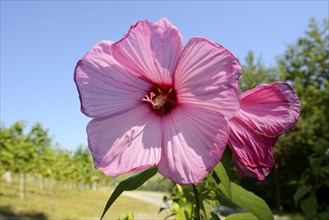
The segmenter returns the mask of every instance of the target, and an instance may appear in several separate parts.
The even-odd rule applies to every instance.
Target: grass
[[[31,185],[27,186],[26,198],[23,200],[19,198],[18,183],[15,183],[8,185],[4,182],[0,182],[1,186],[0,199],[0,220],[46,219],[54,219],[58,220],[63,219],[99,219],[103,211],[105,205],[111,193],[110,191],[94,191],[90,189],[86,190],[79,190],[77,189],[71,190],[61,187],[39,190]],[[121,195],[108,211],[104,219],[118,219],[120,215],[126,214],[130,211],[134,212],[136,218],[151,219],[163,219],[166,215],[165,213],[158,215],[159,207],[141,201],[136,199]]]
[[[23,200],[19,198],[19,190],[18,183],[14,181],[12,184],[8,185],[4,182],[0,180],[0,220],[26,220],[30,219],[45,220],[51,220],[78,219],[82,220],[93,219],[99,219],[102,213],[106,203],[111,193],[111,190],[94,191],[90,189],[84,190],[75,189],[71,190],[62,186],[54,187],[49,187],[39,191],[38,186],[29,183],[27,187],[26,198]],[[129,211],[133,211],[136,219],[163,219],[170,214],[166,212],[158,214],[160,207],[126,196],[121,195],[115,202],[103,219],[117,219],[122,215],[126,215]],[[276,219],[283,220],[300,220],[304,218],[300,214],[288,213],[276,213]]]

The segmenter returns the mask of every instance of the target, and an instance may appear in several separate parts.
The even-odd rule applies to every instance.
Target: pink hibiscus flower
[[[241,105],[240,109],[234,117],[229,120],[230,134],[228,144],[232,150],[234,164],[239,174],[257,178],[259,180],[264,180],[269,173],[270,169],[274,164],[274,160],[272,150],[279,136],[294,126],[297,122],[299,117],[301,105],[299,100],[293,89],[286,83],[280,82],[269,84],[260,84],[255,88],[241,94]]]
[[[238,79],[241,73],[241,68],[237,59],[224,47],[204,38],[196,37],[189,40],[185,47],[178,29],[165,19],[161,19],[157,22],[140,21],[133,25],[125,36],[117,42],[103,41],[95,45],[78,63],[75,70],[74,79],[79,92],[82,112],[93,119],[87,126],[88,142],[96,167],[108,175],[116,175],[140,170],[156,165],[162,175],[180,184],[188,184],[200,182],[220,160],[229,136],[228,121],[239,109],[238,92]]]

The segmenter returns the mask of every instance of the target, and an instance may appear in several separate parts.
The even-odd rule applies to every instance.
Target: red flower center
[[[177,102],[176,97],[176,93],[172,87],[166,86],[161,86],[163,87],[158,86],[154,86],[152,90],[148,93],[150,94],[144,96],[146,97],[141,100],[150,103],[153,109],[157,114],[164,115],[171,111],[175,106]]]

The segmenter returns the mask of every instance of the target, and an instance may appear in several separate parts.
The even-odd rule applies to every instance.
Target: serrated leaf
[[[229,220],[258,220],[258,218],[254,215],[251,213],[234,213],[236,214],[232,214],[225,217],[227,218],[224,219]]]
[[[221,189],[226,196],[230,198],[231,198],[231,186],[230,181],[227,174],[225,169],[222,163],[220,161],[219,163],[214,169],[214,170],[219,178],[223,186]]]
[[[270,209],[263,199],[262,199],[253,193],[232,182],[231,183],[232,201],[239,206],[249,212],[253,214],[259,219],[264,219],[269,220],[274,219],[272,213]]]
[[[102,219],[107,211],[118,197],[125,191],[135,190],[152,177],[156,174],[158,170],[156,166],[154,166],[138,174],[120,182],[111,195],[105,207],[102,215],[101,218]]]

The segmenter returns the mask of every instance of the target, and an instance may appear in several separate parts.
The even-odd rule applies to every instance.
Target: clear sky
[[[275,65],[275,57],[283,53],[287,44],[294,43],[297,38],[302,36],[307,27],[310,17],[314,17],[319,21],[328,17],[328,1],[223,1],[219,2],[211,1],[116,1],[27,1],[1,0],[1,123],[8,126],[19,120],[25,120],[30,125],[34,122],[40,122],[47,128],[54,141],[59,143],[61,147],[73,150],[80,144],[87,145],[87,139],[85,128],[90,119],[81,113],[78,95],[73,79],[73,71],[78,60],[97,42],[103,40],[110,40],[117,41],[127,32],[131,24],[139,20],[149,19],[156,22],[159,18],[166,17],[181,31],[185,43],[193,36],[202,36],[210,39],[229,48],[242,62],[249,49],[254,51],[257,57],[261,55],[266,66]]]

